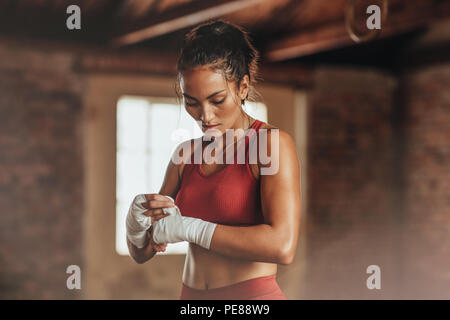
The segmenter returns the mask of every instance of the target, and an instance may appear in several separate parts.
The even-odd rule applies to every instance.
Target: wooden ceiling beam
[[[248,7],[268,0],[201,0],[181,5],[172,9],[167,10],[167,12],[162,14],[157,17],[153,15],[140,20],[146,22],[145,26],[138,22],[136,24],[140,27],[130,27],[131,31],[116,37],[111,42],[112,46],[119,47],[130,45],[191,26],[222,16],[229,13],[241,10]]]
[[[267,47],[263,55],[266,60],[272,62],[282,61],[300,57],[355,44],[347,32],[344,20],[338,23],[320,27],[312,30],[299,32],[271,42]],[[443,2],[429,2],[432,4],[427,8],[420,8],[420,11],[406,12],[395,12],[388,15],[387,21],[382,24],[382,28],[378,38],[383,38],[403,33],[416,28],[422,27],[428,24],[450,16],[450,0]]]
[[[80,55],[75,68],[78,72],[89,73],[120,73],[147,74],[157,74],[176,77],[176,55],[167,53],[150,51],[132,50],[126,53],[112,53],[104,48],[95,51],[91,50],[86,50]],[[310,87],[312,83],[312,68],[294,62],[289,64],[264,64],[260,67],[261,83],[271,83],[283,85],[291,85],[299,87]]]

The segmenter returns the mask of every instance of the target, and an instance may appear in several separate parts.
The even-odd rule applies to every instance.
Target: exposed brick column
[[[405,133],[407,145],[405,163],[405,213],[404,254],[406,264],[404,278],[404,290],[406,298],[437,299],[450,299],[450,88],[450,64],[432,67],[428,67],[405,74],[402,79],[406,94],[405,100],[407,113],[406,118]]]
[[[308,209],[307,272],[305,285],[308,298],[324,299],[373,298],[391,298],[397,294],[399,287],[396,277],[399,271],[395,256],[398,251],[398,240],[395,236],[398,226],[395,215],[393,194],[395,186],[392,121],[393,117],[393,94],[396,87],[396,81],[394,77],[375,71],[353,68],[323,68],[317,71],[314,89],[310,91],[309,108],[308,172],[309,190]],[[382,279],[382,290],[369,290],[366,286],[367,273],[366,268],[373,264],[381,267]]]
[[[0,222],[0,299],[72,299],[80,296],[80,291],[66,289],[67,265],[76,264],[82,268],[83,174],[81,145],[82,79],[72,72],[73,58],[71,54],[48,52],[31,48],[0,44]]]

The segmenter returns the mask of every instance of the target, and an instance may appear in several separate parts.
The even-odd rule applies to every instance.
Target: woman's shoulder
[[[284,130],[283,130],[278,127],[268,123],[264,122],[263,123],[259,129],[259,130],[264,129],[266,130],[264,130],[259,133],[261,136],[261,132],[267,132],[268,137],[268,141],[269,141],[271,136],[274,134],[278,136],[283,145],[290,145],[292,146],[293,141],[294,141],[290,134]]]
[[[259,127],[258,138],[258,146],[262,143],[265,144],[266,154],[269,155],[269,154],[278,157],[283,154],[283,158],[287,157],[291,158],[295,158],[296,154],[296,149],[294,140],[288,132],[268,123],[264,123]],[[258,156],[258,167],[270,167],[273,165],[271,161],[268,163],[261,163]],[[263,134],[267,134],[265,138],[261,138]]]
[[[262,163],[258,157],[259,175],[266,177],[271,176],[281,171],[292,172],[298,168],[298,159],[295,142],[289,133],[273,125],[265,123],[259,129],[267,129],[259,132],[259,139],[261,139],[261,133],[265,131],[267,136],[258,142],[258,147],[259,149],[262,143],[265,150],[265,154],[268,158]],[[287,176],[284,173],[280,176]]]

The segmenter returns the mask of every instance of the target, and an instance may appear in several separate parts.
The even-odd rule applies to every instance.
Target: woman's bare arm
[[[159,194],[169,196],[175,198],[177,193],[179,189],[180,181],[180,165],[175,164],[170,160],[166,170],[166,171],[163,183],[159,192]],[[160,245],[153,243],[154,242],[149,240],[152,236],[151,229],[147,233],[148,237],[147,238],[144,247],[140,249],[135,246],[127,239],[127,243],[129,250],[130,254],[135,261],[140,264],[144,263],[154,257],[157,251],[156,249],[167,245],[165,244],[160,244]],[[185,144],[186,142],[180,145],[175,152],[178,152],[179,148]]]
[[[129,252],[131,256],[138,264],[142,264],[150,259],[155,255],[157,251],[151,246],[149,242],[148,236],[145,244],[143,248],[138,248],[129,241],[128,238],[126,239]]]
[[[288,264],[292,262],[296,249],[299,229],[301,200],[300,199],[300,173],[299,164],[294,142],[288,134],[279,129],[279,171],[273,175],[260,175],[261,183],[261,195],[262,207],[265,223],[260,225],[240,227],[221,225],[217,225],[209,249],[224,255],[257,261],[284,264]],[[270,134],[268,140],[270,143]]]

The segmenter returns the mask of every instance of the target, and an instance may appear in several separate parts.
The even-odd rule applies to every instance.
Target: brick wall
[[[405,160],[405,199],[403,257],[406,262],[404,278],[404,286],[406,297],[413,299],[450,299],[450,89],[450,64],[424,68],[403,74],[402,81],[404,85],[406,111],[405,118],[406,155]]]
[[[376,299],[448,299],[450,295],[450,97],[450,65],[440,65],[411,70],[398,76],[386,75],[376,71],[347,68],[323,68],[316,73],[316,83],[310,94],[309,114],[308,167],[309,192],[307,250],[306,298],[329,299],[367,298]],[[366,286],[366,267],[373,263],[381,268],[381,290],[369,290]]]
[[[308,174],[308,201],[307,270],[305,288],[307,299],[389,298],[398,292],[398,284],[395,280],[398,272],[395,259],[396,247],[394,239],[396,226],[393,195],[395,191],[395,173],[393,169],[393,100],[396,83],[395,78],[377,71],[352,68],[323,67],[316,72],[314,89],[309,93]],[[383,283],[383,291],[366,289],[366,268],[370,265],[377,265],[381,268]]]
[[[73,56],[67,54],[14,46],[10,44],[0,43],[0,220],[0,299],[57,299],[77,297],[78,292],[66,289],[66,269],[68,265],[74,264],[82,266],[82,235],[83,201],[82,197],[83,177],[80,125],[82,108],[81,103],[82,79],[71,71]]]

